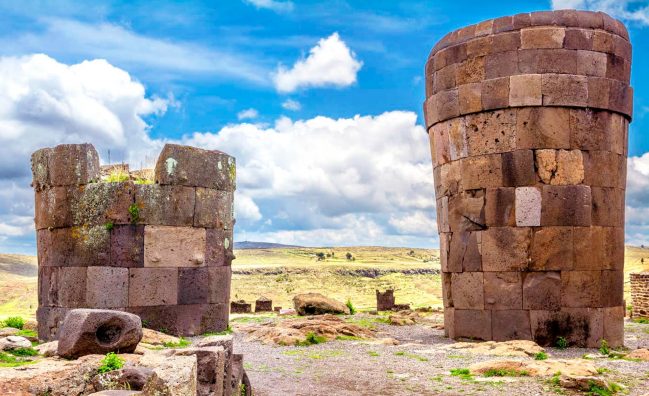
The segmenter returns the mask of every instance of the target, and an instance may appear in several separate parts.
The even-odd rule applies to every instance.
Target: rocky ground
[[[310,346],[282,346],[252,341],[245,331],[235,331],[235,352],[245,354],[245,366],[256,395],[364,395],[372,394],[391,395],[501,395],[506,393],[513,395],[576,394],[580,392],[561,387],[553,377],[461,375],[461,370],[452,376],[451,370],[468,368],[477,363],[498,360],[510,360],[535,363],[534,357],[506,357],[475,353],[469,349],[449,349],[454,342],[443,336],[443,330],[436,329],[434,323],[442,320],[440,315],[433,315],[424,322],[406,326],[387,325],[385,316],[357,314],[346,320],[376,330],[376,339],[366,341],[354,339],[334,340]],[[649,362],[607,357],[595,349],[570,348],[563,350],[545,347],[550,362],[564,358],[580,367],[594,367],[598,379],[622,386],[620,394],[645,395],[649,388]],[[649,325],[627,322],[625,343],[628,349],[649,348]],[[248,316],[233,319],[234,330],[246,328],[251,325],[279,320],[272,317]],[[386,345],[385,337],[398,340],[399,345]]]

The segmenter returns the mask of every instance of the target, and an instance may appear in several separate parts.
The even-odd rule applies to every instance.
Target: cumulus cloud
[[[357,80],[357,74],[363,63],[357,59],[355,55],[336,32],[330,36],[319,40],[318,44],[310,49],[308,57],[300,59],[289,70],[280,64],[274,76],[274,81],[276,88],[279,92],[293,92],[300,88],[321,87],[331,86],[336,87],[344,87],[354,84]]]
[[[265,0],[244,0],[244,2],[253,5],[259,9],[268,9],[280,13],[291,12],[294,8],[293,2],[289,1]]]
[[[240,120],[253,119],[258,118],[259,114],[257,110],[253,108],[251,108],[244,110],[240,111],[237,115],[237,118]]]
[[[301,110],[301,106],[300,102],[290,99],[286,99],[282,104],[282,108],[292,111],[297,111]]]
[[[636,22],[643,25],[649,25],[649,6],[645,0],[637,1],[639,0],[552,0],[552,9],[581,9],[586,10],[601,11],[620,19],[631,22]]]

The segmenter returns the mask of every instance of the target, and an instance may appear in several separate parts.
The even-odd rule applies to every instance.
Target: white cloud
[[[279,92],[292,92],[301,88],[334,86],[335,87],[344,87],[354,84],[357,80],[357,74],[363,65],[336,32],[330,36],[319,40],[318,44],[310,50],[308,57],[298,60],[290,70],[280,65],[274,77],[275,86]]]
[[[626,21],[639,23],[643,25],[649,25],[649,6],[646,0],[552,0],[552,9],[579,9],[597,11],[601,11],[620,19]]]
[[[237,220],[251,220],[254,222],[261,220],[262,216],[258,206],[256,204],[250,197],[244,194],[237,190],[235,197],[235,216]]]
[[[300,102],[297,101],[292,99],[286,99],[282,104],[282,108],[292,111],[297,111],[301,110],[301,106]]]
[[[416,211],[412,211],[414,212],[392,215],[388,222],[398,231],[402,234],[428,236],[433,236],[437,234],[437,225],[434,217],[430,212]]]
[[[250,108],[239,112],[237,115],[238,120],[240,120],[253,119],[258,118],[259,114],[257,110],[253,108]]]
[[[244,2],[250,4],[254,5],[257,9],[269,9],[276,12],[281,13],[289,12],[293,10],[294,6],[293,2],[289,1],[265,0],[244,0]]]

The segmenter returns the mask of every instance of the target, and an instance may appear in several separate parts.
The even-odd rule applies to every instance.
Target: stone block
[[[483,190],[477,190],[473,191],[469,191],[456,195],[450,197],[448,206],[449,214],[448,213],[450,229],[453,232],[459,232],[480,230],[485,227],[484,194]]]
[[[197,360],[197,383],[198,396],[222,396],[224,387],[224,378],[225,362],[226,358],[224,348],[220,346],[212,346],[210,347],[196,347],[174,350],[174,356],[196,356]]]
[[[494,34],[511,31],[514,29],[514,20],[513,16],[506,16],[504,17],[500,17],[493,20],[493,32]]]
[[[470,115],[466,117],[466,139],[468,147],[468,155],[474,156],[497,153],[508,152],[515,149],[516,143],[516,110],[507,109]]]
[[[611,247],[614,242],[607,240],[608,236],[607,230],[602,227],[573,227],[574,243],[574,270],[599,270],[609,268],[609,263],[613,262],[607,247]]]
[[[178,268],[129,268],[129,307],[136,307],[153,306],[164,305],[175,305],[178,301]]]
[[[593,31],[589,29],[572,28],[568,28],[565,33],[564,44],[564,48],[568,49],[577,50],[591,50],[593,45]]]
[[[453,338],[464,338],[486,340],[492,340],[492,326],[491,311],[487,310],[465,310],[455,308],[453,311],[453,330],[454,334]]]
[[[542,190],[542,199],[541,222],[542,226],[591,226],[591,203],[592,199],[591,194],[590,187],[585,185],[565,186],[551,186],[545,185]]]
[[[542,101],[541,86],[542,78],[542,74],[525,74],[523,75],[512,75],[510,79],[509,106],[542,106]]]
[[[482,111],[481,92],[482,86],[481,82],[477,82],[458,86],[460,114],[467,114]]]
[[[445,307],[444,312],[444,336],[455,340],[455,329],[454,322],[455,324],[454,312],[454,308],[450,307]]]
[[[544,227],[534,231],[532,237],[530,271],[551,271],[572,270],[574,266],[573,261],[574,254],[573,245],[573,227]]]
[[[208,299],[211,304],[226,304],[230,300],[231,278],[232,271],[230,266],[225,266],[221,267],[208,267]]]
[[[130,218],[131,223],[145,224],[150,225],[185,226],[192,226],[194,219],[195,197],[195,189],[191,187],[187,187],[170,185],[144,184],[145,185],[136,185],[135,203],[136,211],[136,218]]]
[[[485,110],[505,108],[509,106],[509,93],[510,89],[509,82],[509,74],[506,77],[494,78],[482,81],[481,92],[481,96],[482,108]]]
[[[453,89],[440,92],[437,95],[437,110],[440,120],[446,120],[451,118],[456,117],[460,114],[459,109],[459,95],[457,87],[456,89]]]
[[[534,164],[534,156],[532,150],[516,150],[514,151],[506,152],[502,154],[503,182],[504,186],[512,187],[527,186],[532,185],[536,183],[536,174]]]
[[[466,190],[483,188],[496,187],[502,186],[502,159],[500,154],[486,155],[466,158],[461,160],[461,173],[462,187]]]
[[[456,72],[457,64],[451,64],[437,71],[433,76],[434,80],[433,91],[435,93],[456,87]]]
[[[514,29],[522,29],[531,26],[531,18],[529,13],[522,13],[514,15]]]
[[[532,337],[540,346],[555,346],[560,337],[566,338],[570,346],[587,347],[597,347],[603,334],[603,319],[601,310],[584,308],[568,309],[560,311],[534,310],[530,311],[530,320],[532,333]]]
[[[624,270],[614,270],[610,271],[606,270],[601,272],[601,300],[602,306],[607,307],[624,306]]]
[[[37,242],[39,254],[39,266],[45,266],[78,267],[95,266],[108,266],[110,253],[110,233],[102,224],[101,226],[61,228],[38,230],[37,237]]]
[[[443,304],[445,308],[453,307],[452,291],[451,282],[452,274],[447,272],[441,272]],[[394,300],[390,305],[389,299],[387,303],[384,302],[382,306],[378,306],[379,302],[378,291],[377,292],[377,311],[391,310],[394,305]],[[387,309],[380,309],[382,308],[389,308]]]
[[[584,167],[582,153],[580,150],[550,150],[536,150],[536,165],[540,179],[544,183],[554,185],[567,185],[580,184],[584,178]]]
[[[624,242],[625,240],[624,227],[601,227],[601,232],[603,233],[604,247],[604,254],[606,259],[604,262],[604,269],[613,270],[623,270],[624,262]]]
[[[93,183],[86,186],[82,189],[78,189],[76,194],[71,197],[70,208],[72,215],[73,224],[78,226],[93,225],[120,224],[129,224],[131,221],[129,209],[135,202],[135,186],[133,182],[127,181],[128,182],[110,183]]]
[[[438,232],[450,232],[449,217],[449,211],[448,196],[442,196],[441,198],[437,199],[436,204],[437,223],[438,227]]]
[[[468,57],[478,57],[487,55],[492,52],[493,36],[486,36],[477,38],[466,43],[466,49]]]
[[[588,107],[594,108],[605,109],[609,108],[611,80],[605,78],[601,78],[590,77],[588,80]]]
[[[233,233],[232,229],[228,230],[223,230],[216,228],[214,229],[206,229],[206,245],[205,262],[207,266],[230,266],[233,259],[234,259],[233,248]]]
[[[553,73],[574,75],[577,71],[577,51],[561,49],[533,49],[531,50],[520,50],[518,55],[519,61],[518,67],[521,74],[540,74]]]
[[[610,141],[611,145],[610,147],[611,151],[617,154],[625,156],[627,155],[627,149],[628,133],[629,121],[624,117],[613,112],[610,116],[610,121],[608,125],[608,132],[611,138]]]
[[[592,201],[592,225],[614,227],[624,225],[624,190],[613,188],[591,187]]]
[[[485,207],[485,220],[487,226],[516,226],[515,209],[515,188],[486,188]]]
[[[561,302],[563,307],[569,307],[576,308],[601,307],[601,289],[602,285],[601,276],[601,271],[563,271],[561,275],[562,282],[561,291]]]
[[[555,74],[544,74],[542,80],[542,84],[543,106],[577,106],[586,107],[588,103],[588,79],[584,76]]]
[[[526,269],[528,264],[529,250],[531,239],[531,231],[529,228],[517,227],[491,227],[482,232],[482,261],[483,271],[503,272],[508,271],[520,271]]]
[[[445,269],[450,272],[461,272],[482,271],[481,258],[481,231],[474,231],[472,232],[455,232],[450,234],[449,249],[447,260],[447,265]]]
[[[70,206],[74,199],[79,193],[77,187],[70,187],[62,186],[60,187],[53,187],[40,190],[35,192],[35,225],[37,230],[48,228],[68,227],[73,225],[72,212]]]
[[[442,165],[447,163],[451,160],[450,151],[448,129],[448,122],[441,122],[432,126],[429,132],[429,137],[431,140],[432,157],[437,165]]]
[[[443,196],[457,194],[461,189],[461,161],[454,161],[438,167],[439,171],[439,185],[438,192],[439,196]]]
[[[610,89],[609,87],[608,109],[627,115],[631,117],[633,113],[633,90],[625,83],[613,80],[609,80]]]
[[[542,205],[541,198],[541,190],[536,187],[517,187],[515,191],[515,208],[516,226],[520,227],[535,226],[541,226],[541,209]]]
[[[498,310],[522,309],[522,284],[520,272],[484,272],[484,293],[485,309]]]
[[[117,267],[143,267],[144,263],[144,225],[115,225],[110,232],[110,266]]]
[[[70,308],[49,307],[39,306],[36,312],[36,316],[38,325],[38,334],[39,340],[46,341],[52,341],[58,338],[59,329],[61,328],[63,321],[66,315],[70,310]]]
[[[155,178],[157,183],[164,185],[179,185],[193,187],[204,187],[227,191],[234,191],[236,187],[236,167],[235,158],[217,150],[205,150],[193,147],[170,144],[166,144],[159,156],[155,168]]]
[[[448,147],[450,159],[453,161],[464,158],[468,155],[468,147],[465,122],[463,118],[457,118],[447,121]]]
[[[182,336],[194,336],[210,332],[219,332],[225,330],[228,324],[229,313],[227,304],[193,304],[191,305],[178,305],[136,306],[128,307],[126,311],[137,314],[152,329],[165,329],[171,334]]]
[[[448,256],[450,244],[451,234],[449,233],[439,233],[440,247],[440,264],[442,272],[450,272],[448,264]],[[454,272],[459,272],[458,270]]]
[[[606,54],[599,52],[581,50],[577,50],[577,74],[581,75],[599,77],[607,77],[607,64],[608,60]]]
[[[546,148],[562,149],[566,149],[570,148],[570,132],[569,113],[568,109],[558,108],[529,107],[517,109],[517,128],[516,132],[517,142],[517,148],[522,149]]]
[[[523,287],[523,309],[542,310],[558,310],[561,306],[561,276],[559,272],[551,272],[531,272],[524,274]]]
[[[484,297],[483,274],[482,272],[467,272],[463,273],[452,273],[451,283],[454,307],[457,309],[484,309]]]
[[[624,346],[624,324],[625,310],[624,305],[603,308],[603,339],[606,340],[610,347],[616,348]]]
[[[520,47],[521,43],[520,32],[516,31],[515,32],[505,33],[500,34],[492,36],[492,48],[491,53],[494,54],[500,53],[507,52],[507,53],[517,51]]]
[[[41,267],[39,270],[39,306],[74,308],[86,306],[86,291],[87,267]]]
[[[59,145],[51,149],[45,149],[32,157],[32,167],[34,175],[38,175],[39,179],[39,186],[44,182],[43,176],[45,172],[43,168],[47,168],[47,185],[52,186],[63,186],[84,185],[94,181],[98,181],[100,169],[99,162],[99,157],[94,147],[90,144],[65,144]]]
[[[210,283],[209,274],[207,267],[200,268],[178,268],[178,304],[184,305],[189,304],[204,304],[209,302]]]
[[[197,267],[206,265],[206,229],[202,228],[162,226],[158,226],[146,225],[144,231],[144,267]]]
[[[521,31],[521,48],[524,49],[551,48],[563,48],[566,32],[564,27],[533,27],[533,28],[523,29]]]
[[[574,346],[591,348],[595,348],[599,347],[603,336],[604,321],[602,308],[564,308],[561,310],[567,313],[568,323],[573,329],[572,333],[566,337],[570,346]]]
[[[87,271],[86,288],[86,302],[87,306],[95,308],[122,308],[128,306],[129,272],[127,268],[103,267],[88,267]]]
[[[590,151],[601,150],[609,150],[611,147],[611,136],[613,131],[610,130],[611,120],[612,116],[610,112],[590,109],[570,109],[570,145],[572,149],[586,150]]]
[[[32,153],[31,159],[32,181],[31,186],[37,191],[38,191],[49,186],[49,161],[53,148],[43,148]]]
[[[232,228],[234,216],[233,208],[233,192],[223,191],[198,187],[197,186],[195,194],[194,222],[193,223],[194,227],[217,228]]]
[[[423,108],[424,113],[425,123],[427,129],[440,120],[437,104],[437,95],[434,94],[430,96],[424,101]],[[427,82],[429,82],[431,78],[427,78]]]
[[[492,318],[493,340],[498,341],[523,340],[527,340],[531,339],[531,333],[529,315],[529,311],[517,309],[512,310],[496,310],[492,311]]]
[[[624,59],[614,55],[610,54],[607,56],[606,67],[606,72],[605,76],[597,76],[600,77],[605,77],[616,80],[621,81],[625,83],[629,83],[630,79],[630,63]]]
[[[479,56],[481,57],[471,57],[457,65],[456,74],[456,78],[452,81],[459,86],[471,83],[477,83],[482,81],[485,77],[485,57]],[[447,87],[452,89],[452,86]]]

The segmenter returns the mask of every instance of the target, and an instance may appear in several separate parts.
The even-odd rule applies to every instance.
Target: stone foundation
[[[432,152],[440,239],[446,333],[451,337],[490,340],[532,339],[544,345],[554,345],[559,337],[564,337],[573,345],[595,347],[604,338],[614,347],[623,344],[624,201],[628,128],[632,113],[632,90],[629,85],[631,52],[627,31],[621,23],[600,12],[556,11],[522,14],[486,21],[447,34],[433,49],[426,65],[426,98],[424,109]]]
[[[631,273],[630,276],[632,307],[632,318],[635,319],[640,318],[649,319],[649,272],[643,272],[641,273]]]
[[[227,328],[231,273],[233,212],[232,208],[235,185],[235,159],[221,152],[167,144],[159,156],[152,180],[140,179],[146,172],[126,176],[124,182],[106,182],[101,180],[98,154],[92,145],[81,144],[42,149],[33,154],[32,162],[39,269],[39,307],[37,312],[40,339],[48,340],[56,338],[59,325],[65,314],[70,308],[102,308],[124,310],[140,315],[145,326],[158,330],[163,329],[175,335],[195,335],[210,331],[221,331]]]

